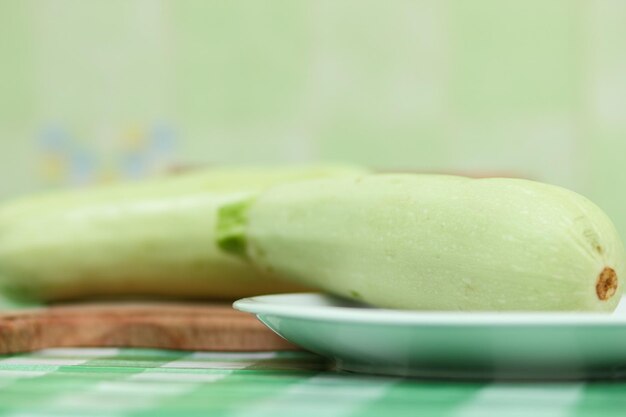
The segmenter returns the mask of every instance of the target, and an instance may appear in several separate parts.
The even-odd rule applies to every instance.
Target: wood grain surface
[[[53,347],[137,347],[191,350],[222,351],[249,351],[294,350],[298,349],[275,334],[251,315],[234,310],[230,304],[216,304],[153,302],[143,303],[94,303],[57,306],[47,308],[0,313],[0,354],[24,352]]]

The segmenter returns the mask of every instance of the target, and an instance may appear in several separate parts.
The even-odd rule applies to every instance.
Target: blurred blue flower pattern
[[[175,129],[165,123],[158,123],[145,128],[135,126],[122,129],[113,138],[108,137],[103,141],[87,140],[78,136],[72,129],[63,126],[51,124],[41,129],[37,143],[39,158],[39,175],[43,185],[52,186],[74,185],[79,186],[107,182],[118,179],[138,179],[170,170],[176,165],[177,136]]]

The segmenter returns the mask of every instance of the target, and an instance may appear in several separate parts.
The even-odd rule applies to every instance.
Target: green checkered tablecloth
[[[22,417],[47,416],[96,416],[101,417],[126,416],[295,416],[299,417],[318,416],[475,416],[622,416],[626,414],[626,382],[566,383],[507,383],[430,381],[349,374],[332,371],[328,363],[316,356],[301,352],[253,352],[249,353],[187,352],[138,349],[50,349],[30,354],[0,357],[0,416]]]

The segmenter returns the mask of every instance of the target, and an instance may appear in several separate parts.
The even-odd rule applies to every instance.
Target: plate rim
[[[235,309],[260,316],[275,316],[296,319],[357,324],[399,325],[463,327],[470,326],[510,326],[523,327],[528,326],[537,327],[569,326],[567,327],[626,326],[626,315],[616,315],[612,313],[594,312],[463,312],[415,311],[329,305],[313,306],[297,306],[275,302],[275,298],[314,297],[329,300],[337,299],[340,297],[320,292],[269,294],[239,299],[232,304]]]

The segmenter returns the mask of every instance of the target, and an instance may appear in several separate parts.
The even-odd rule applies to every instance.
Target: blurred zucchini
[[[300,284],[262,277],[248,264],[219,250],[216,246],[214,233],[218,207],[228,202],[238,200],[275,184],[312,178],[354,175],[365,170],[349,166],[312,166],[308,167],[225,169],[200,171],[144,181],[25,197],[0,205],[0,290],[4,296],[24,300],[46,301],[116,296],[139,296],[189,298],[234,298],[263,293],[299,290],[304,287]]]

